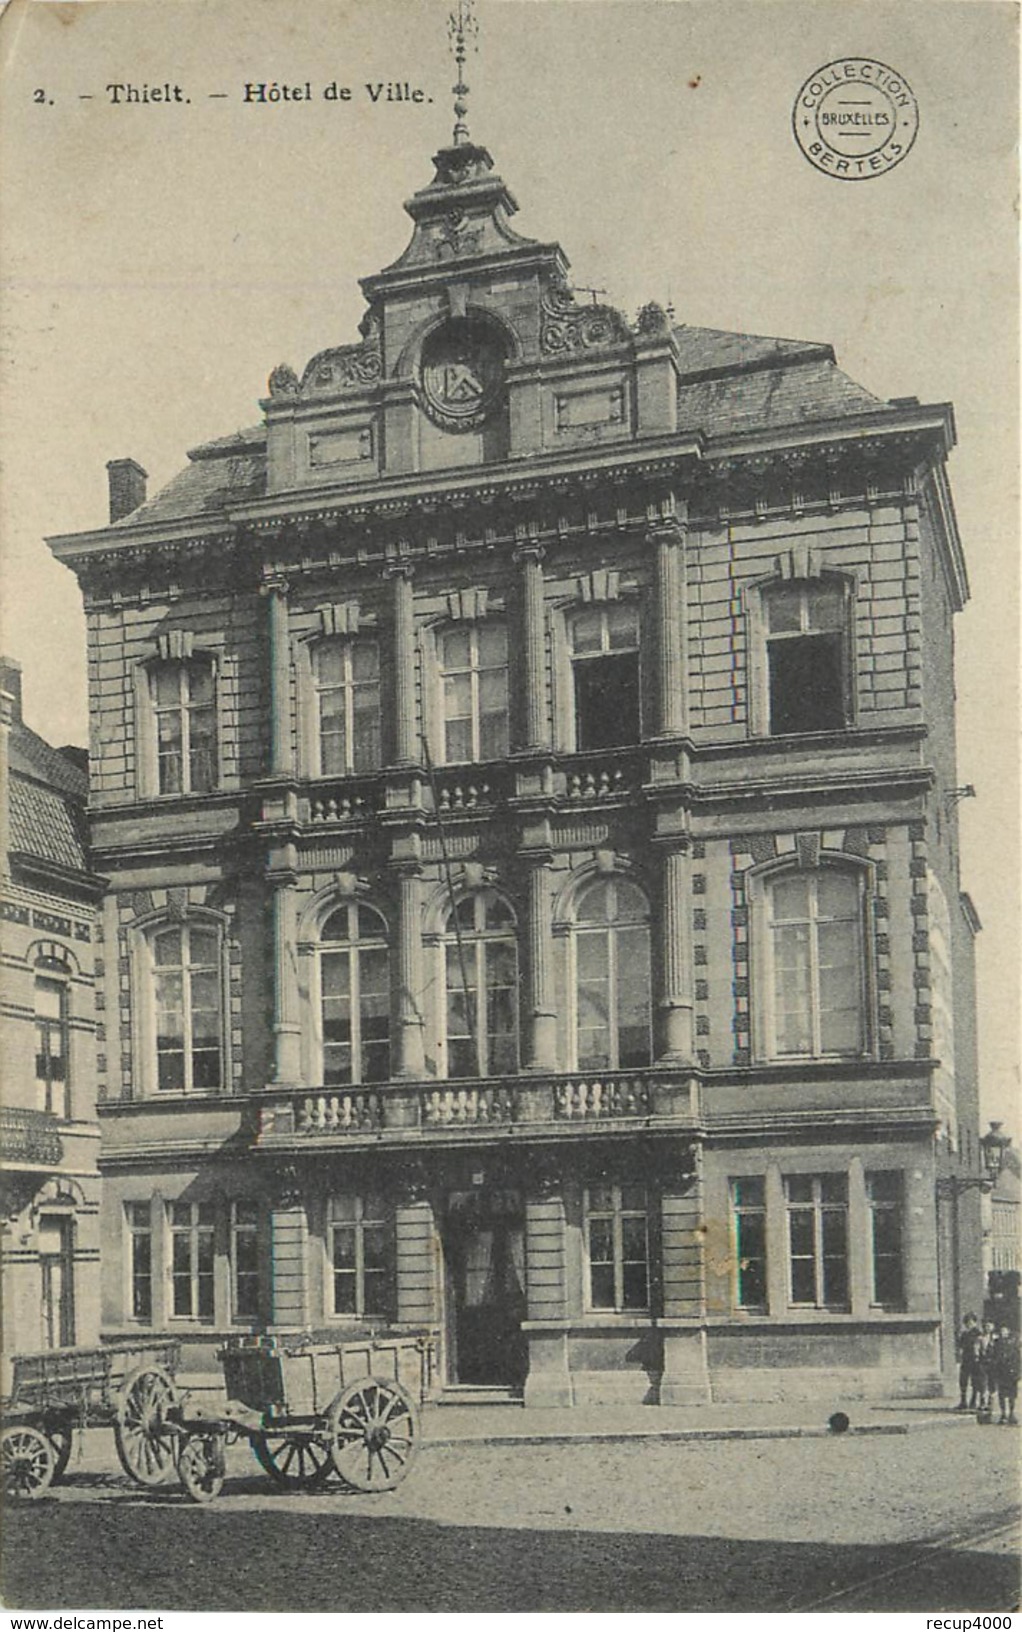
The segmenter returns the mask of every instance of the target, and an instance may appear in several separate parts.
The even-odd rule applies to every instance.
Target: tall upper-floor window
[[[515,919],[508,904],[493,890],[483,889],[464,897],[449,913],[443,946],[445,967],[447,1074],[450,1078],[510,1074],[518,1070],[518,970]]]
[[[386,926],[382,917],[370,907],[352,902],[338,907],[325,921],[320,935],[319,968],[323,1084],[330,1086],[386,1081],[390,1073],[390,964]]]
[[[769,587],[762,595],[765,630],[769,725],[770,735],[826,731],[844,728],[850,718],[848,602],[842,584],[825,580],[808,580]]]
[[[39,1108],[62,1118],[70,1118],[68,988],[63,981],[36,976],[34,987],[36,1080]]]
[[[153,664],[149,670],[150,694],[154,725],[156,768],[156,790],[161,794],[201,793],[210,791],[217,781],[216,702],[213,667],[208,659],[196,657]]]
[[[157,929],[150,934],[152,1028],[155,1038],[155,1086],[160,1092],[211,1092],[223,1087],[222,990],[219,934],[215,927],[192,921]]]
[[[569,622],[569,640],[572,671],[576,750],[585,751],[637,743],[640,736],[639,617],[637,608],[631,603],[613,602],[603,606],[590,606],[576,613]]]
[[[825,867],[777,875],[765,887],[766,912],[763,981],[765,1053],[773,1057],[859,1056],[867,1043],[863,918],[863,879],[855,872]]]
[[[477,762],[503,758],[509,750],[508,657],[506,626],[501,623],[489,620],[472,624],[460,624],[441,632],[439,647],[444,725],[444,755],[446,763]]]
[[[322,640],[312,652],[312,669],[317,725],[318,775],[341,776],[371,772],[381,765],[381,688],[379,644],[372,638],[340,639]]]
[[[630,881],[615,875],[591,882],[581,895],[575,916],[574,935],[576,1064],[579,1070],[636,1068],[649,1064],[652,1052],[649,905],[643,892]]]

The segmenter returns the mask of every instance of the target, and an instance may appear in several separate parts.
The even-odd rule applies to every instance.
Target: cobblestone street
[[[44,1501],[9,1511],[4,1536],[5,1603],[10,1607],[316,1610],[604,1610],[967,1609],[1004,1610],[1019,1602],[1016,1543],[1018,1440],[1015,1431],[954,1426],[893,1436],[675,1443],[642,1440],[614,1443],[425,1446],[407,1481],[391,1494],[357,1498],[333,1493],[282,1495],[257,1474],[246,1446],[232,1450],[224,1492],[212,1508],[196,1509],[175,1486],[148,1495],[126,1484],[97,1435],[89,1435],[86,1457]]]

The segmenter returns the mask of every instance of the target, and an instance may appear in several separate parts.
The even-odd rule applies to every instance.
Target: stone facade
[[[188,468],[159,494],[100,530],[50,540],[81,581],[89,619],[93,862],[107,880],[97,1003],[103,1013],[104,1331],[175,1330],[201,1370],[223,1332],[387,1324],[435,1330],[447,1385],[523,1389],[527,1405],[624,1400],[675,1403],[798,1393],[935,1392],[951,1359],[947,1256],[957,1242],[959,1288],[979,1278],[978,1195],[938,1210],[938,1179],[979,1169],[971,949],[974,920],[959,903],[950,619],[968,593],[944,465],[954,439],[950,407],[876,400],[838,371],[830,347],[676,326],[653,304],[636,319],[574,300],[562,250],[514,232],[515,203],[484,150],[464,140],[436,155],[434,180],[406,205],[415,233],[400,260],[366,280],[362,340],[272,372],[260,427],[192,451]]]
[[[8,660],[0,662],[0,852],[3,868],[0,925],[3,971],[2,1014],[3,1104],[0,1108],[0,1187],[3,1241],[4,1373],[0,1392],[8,1392],[10,1355],[75,1343],[96,1344],[100,1330],[99,1264],[100,1222],[95,1066],[96,1046],[95,975],[102,970],[96,911],[101,885],[89,872],[85,842],[87,777],[79,755],[56,752],[23,722],[19,666]]]

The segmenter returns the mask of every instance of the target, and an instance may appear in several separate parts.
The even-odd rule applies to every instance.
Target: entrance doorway
[[[39,1221],[37,1237],[41,1276],[41,1299],[42,1347],[51,1348],[74,1345],[75,1339],[74,1282],[73,1263],[73,1220],[63,1216],[43,1215]]]
[[[520,1326],[526,1315],[524,1213],[520,1192],[514,1190],[481,1188],[449,1193],[444,1233],[449,1380],[460,1383],[521,1388],[527,1372],[527,1343]]]

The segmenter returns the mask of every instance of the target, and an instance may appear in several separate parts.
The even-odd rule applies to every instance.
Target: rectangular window
[[[790,1266],[790,1301],[793,1306],[844,1309],[848,1308],[848,1228],[847,1177],[841,1173],[815,1176],[789,1176],[785,1182],[788,1218]]]
[[[649,1309],[649,1293],[647,1209],[645,1188],[637,1185],[601,1184],[588,1187],[585,1194],[585,1222],[589,1276],[589,1309],[623,1312]]]
[[[150,688],[155,726],[158,793],[163,794],[201,793],[210,791],[215,785],[217,771],[215,686],[211,662],[201,659],[157,663],[150,671]]]
[[[839,585],[810,582],[769,589],[763,596],[767,635],[767,657],[771,735],[843,729],[848,720],[846,662],[846,601]]]
[[[242,1319],[259,1316],[260,1310],[259,1237],[259,1203],[235,1199],[231,1208],[230,1264],[231,1272],[233,1318]]]
[[[866,1174],[867,1196],[871,1218],[872,1274],[872,1302],[887,1308],[900,1308],[904,1306],[903,1233],[903,1174],[899,1171],[883,1171]]]
[[[375,1194],[334,1196],[329,1203],[328,1226],[328,1248],[332,1277],[332,1312],[336,1315],[387,1315],[392,1311],[392,1268],[391,1232],[383,1199]]]
[[[381,704],[379,647],[375,640],[333,640],[322,643],[315,651],[313,663],[318,703],[319,739],[319,774],[325,776],[360,774],[378,769],[381,763]]]
[[[150,1325],[153,1317],[152,1300],[152,1239],[151,1206],[149,1202],[126,1202],[125,1215],[128,1237],[128,1267],[131,1319]]]
[[[731,1180],[735,1265],[735,1301],[740,1308],[765,1310],[767,1306],[765,1180],[761,1177],[748,1177]]]
[[[171,1313],[176,1317],[212,1321],[214,1308],[214,1204],[178,1202],[167,1206],[171,1257]]]
[[[70,1119],[70,1088],[68,1067],[69,1039],[67,989],[63,982],[37,977],[34,988],[36,1047],[36,1079],[39,1107],[45,1111],[62,1118]]]
[[[507,631],[503,624],[488,622],[451,628],[442,635],[441,658],[443,689],[445,763],[477,762],[504,758],[509,748]]]
[[[612,603],[605,607],[590,607],[574,616],[571,626],[571,648],[574,685],[575,725],[575,747],[581,752],[638,743],[640,736],[639,636],[637,609],[630,604]]]

